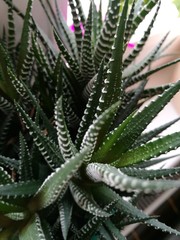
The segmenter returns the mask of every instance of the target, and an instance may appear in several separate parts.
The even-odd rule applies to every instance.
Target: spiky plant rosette
[[[150,0],[145,3],[141,0],[129,1],[111,0],[104,20],[102,21],[101,3],[98,11],[95,3],[91,0],[88,17],[85,17],[80,1],[69,0],[74,24],[74,33],[69,29],[58,6],[58,1],[54,1],[55,11],[49,0],[40,2],[54,30],[55,45],[42,31],[31,16],[32,0],[28,0],[27,9],[25,15],[9,0],[4,0],[8,7],[8,28],[4,33],[0,43],[0,87],[1,95],[0,99],[1,121],[0,147],[1,151],[0,160],[0,229],[0,238],[14,240],[39,239],[126,239],[121,232],[124,227],[132,223],[142,223],[169,233],[173,233],[179,236],[180,232],[160,222],[153,216],[149,216],[135,206],[135,199],[143,193],[160,192],[168,189],[180,187],[180,181],[169,178],[180,172],[180,168],[176,167],[168,169],[148,169],[152,166],[166,159],[157,157],[180,146],[180,131],[160,138],[160,133],[173,124],[176,120],[148,132],[144,133],[147,126],[180,89],[180,82],[149,89],[144,89],[150,75],[164,68],[177,63],[179,59],[154,69],[149,68],[151,62],[159,57],[167,46],[163,45],[166,39],[167,35],[137,64],[133,63],[143,48],[149,36],[160,6],[160,1]],[[148,13],[156,4],[156,10],[152,20],[139,43],[136,44],[128,56],[124,55],[128,42],[138,26]],[[15,43],[15,28],[14,17],[16,13],[23,19],[23,27],[21,40],[19,44]],[[139,109],[146,100],[158,96],[145,107]]]

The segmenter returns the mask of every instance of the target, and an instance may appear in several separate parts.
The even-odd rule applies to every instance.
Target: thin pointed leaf
[[[179,116],[178,118],[175,119],[169,122],[164,124],[159,127],[145,133],[140,136],[135,142],[132,146],[132,148],[134,148],[146,143],[151,140],[155,137],[158,137],[158,135],[171,126],[175,123],[180,120]]]
[[[78,231],[76,233],[73,239],[75,239],[79,240],[84,239],[88,240],[92,239],[92,237],[97,231],[97,230],[107,218],[106,217],[94,216],[91,218],[90,218],[88,222]],[[116,203],[116,201],[113,201],[105,207],[104,208],[103,210],[106,212],[109,212],[110,209],[110,212],[115,205]]]
[[[105,225],[107,229],[111,234],[114,239],[119,240],[126,240],[126,239],[116,227],[110,219],[109,219],[105,222],[104,226]]]
[[[34,60],[34,55],[31,47],[30,47],[27,52],[26,57],[24,60],[24,65],[23,63],[21,74],[20,79],[25,82],[29,82],[31,79],[31,73],[33,68]]]
[[[8,76],[8,68],[13,69],[13,66],[12,61],[8,52],[7,53],[7,49],[0,43],[0,77],[0,87],[1,91],[2,91],[9,96],[11,100],[18,98],[15,90]]]
[[[58,138],[59,146],[62,156],[65,161],[69,160],[73,155],[74,157],[75,151],[76,153],[75,147],[73,143],[69,132],[67,128],[63,111],[62,104],[62,98],[59,98],[59,99],[56,104],[55,109],[55,120],[57,132]]]
[[[167,38],[169,33],[167,33],[156,45],[147,55],[145,55],[141,61],[135,64],[130,64],[128,61],[128,67],[124,69],[123,74],[123,79],[132,77],[133,76],[137,75],[143,71],[146,67],[150,66],[151,62],[152,63],[163,44]],[[135,50],[134,50],[137,55],[137,57],[139,53]],[[140,51],[142,50],[141,48]]]
[[[95,80],[94,78],[92,85],[93,84],[90,96],[89,96],[87,105],[83,115],[82,120],[79,126],[78,133],[76,139],[76,144],[79,146],[81,142],[83,137],[89,126],[92,122],[94,118],[95,112],[96,114],[96,109],[98,105],[100,96],[101,95],[101,91],[103,80],[104,67],[104,63],[103,61],[99,69],[97,76],[95,76]]]
[[[0,213],[6,214],[10,213],[14,212],[12,213],[16,213],[23,212],[24,210],[24,208],[19,206],[17,206],[14,204],[9,203],[4,201],[0,201]]]
[[[19,167],[19,161],[16,159],[7,157],[0,155],[0,158],[1,166],[8,167],[8,168],[17,170]]]
[[[138,26],[143,20],[146,16],[151,10],[154,6],[160,2],[159,0],[158,1],[156,0],[148,0],[148,2],[142,7],[141,5],[139,9],[141,11],[138,11],[134,19],[133,24],[133,29],[135,30]]]
[[[86,19],[84,12],[82,7],[81,2],[80,0],[75,0],[77,9],[79,14],[80,19],[83,25],[85,25]]]
[[[146,161],[138,163],[134,165],[136,168],[146,168],[154,166],[157,164],[165,162],[164,163],[165,166],[166,161],[169,161],[174,158],[179,157],[179,154],[174,155],[165,157],[160,157],[154,158],[151,160]]]
[[[110,138],[105,141],[107,145],[103,145],[100,150],[102,154],[103,155],[97,154],[101,158],[107,159],[108,162],[113,161],[120,158],[120,155],[128,150],[145,129],[147,126],[153,119],[163,108],[179,90],[180,86],[180,81],[174,84],[155,100],[151,102],[148,106],[144,107],[142,110],[138,112],[132,117],[131,121],[129,121],[123,129],[121,125],[112,133]],[[107,149],[106,146],[110,146]]]
[[[69,195],[69,194],[66,193],[63,199],[60,201],[59,206],[60,220],[62,233],[64,240],[66,240],[68,235],[68,231],[69,233],[72,218],[72,214],[73,206],[72,201]]]
[[[38,61],[39,65],[38,65],[41,69],[41,70],[45,75],[48,79],[49,80],[49,84],[50,86],[53,85],[51,69],[51,67],[47,58],[42,48],[35,37],[32,37],[32,40],[33,52],[37,61]]]
[[[121,170],[106,164],[92,163],[87,166],[86,171],[89,177],[96,182],[103,182],[107,184],[109,186],[122,191],[132,192],[135,191],[142,191],[146,193],[149,193],[153,191],[161,191],[173,188],[179,188],[180,186],[180,181],[172,180],[147,180],[129,176],[125,174]]]
[[[72,182],[70,182],[70,189],[73,197],[77,205],[82,209],[96,216],[103,217],[107,217],[110,215],[104,211],[104,210],[100,208],[96,202],[94,200],[92,194],[85,189],[83,187]]]
[[[136,148],[132,149],[121,155],[121,157],[117,160],[112,163],[113,166],[120,167],[129,165],[141,162],[159,156],[164,153],[166,153],[179,147],[180,147],[180,132],[176,133],[173,133],[173,134],[162,137],[156,140],[145,144]]]
[[[24,62],[26,58],[26,56],[28,52],[30,36],[30,27],[31,15],[33,0],[29,0],[27,6],[27,8],[24,20],[23,28],[21,38],[21,43],[19,53],[18,60],[18,64],[17,69],[18,75],[20,75]]]
[[[127,82],[125,82],[124,86],[127,87],[128,87],[142,80],[146,79],[151,75],[161,70],[169,67],[180,62],[180,58],[178,58],[170,62],[164,64],[160,66],[150,70],[144,73],[142,73],[127,80]]]
[[[0,96],[0,110],[4,112],[5,114],[9,114],[9,113],[13,108],[13,106],[11,102],[2,96]]]
[[[19,236],[19,240],[46,240],[41,224],[41,222],[39,216],[36,214],[29,222],[24,229],[20,232]]]
[[[133,218],[139,220],[137,219],[141,219],[143,221],[144,218],[146,224],[156,229],[158,229],[169,233],[173,233],[177,235],[178,236],[180,236],[180,232],[176,230],[171,228],[160,222],[156,219],[154,219],[146,220],[150,217],[147,215],[127,201],[122,199],[121,197],[109,188],[105,186],[98,187],[100,188],[95,190],[96,196],[98,198],[107,204],[107,202],[113,201],[116,200],[118,201],[116,206],[119,210],[120,211]]]
[[[12,112],[9,112],[5,119],[3,119],[3,123],[1,124],[0,131],[0,151],[3,152],[4,148],[7,143],[8,136],[10,127],[11,126],[13,121],[14,121],[14,111],[10,111]]]
[[[14,181],[12,179],[11,176],[7,173],[8,172],[3,169],[5,168],[0,167],[0,185],[11,183]]]
[[[20,157],[19,155],[20,159],[20,168],[19,170],[20,178],[23,182],[24,181],[32,180],[34,177],[33,178],[32,162],[31,163],[30,159],[31,161],[30,154],[26,141],[22,135],[21,133],[20,135]]]
[[[99,64],[104,57],[106,53],[110,50],[113,44],[115,34],[119,17],[120,2],[119,0],[115,0],[110,2],[110,7],[107,12],[106,14],[106,18],[104,22],[103,27],[100,34],[99,38],[96,44],[94,56],[95,62],[98,67],[99,65]]]
[[[89,159],[90,159],[95,149],[98,148],[100,143],[104,137],[107,131],[108,130],[113,118],[116,111],[119,106],[119,102],[117,102],[107,109],[96,119],[94,121],[89,127],[89,128],[85,134],[81,145],[81,148],[83,148],[87,146],[91,146],[91,150],[89,153]]]
[[[129,176],[136,177],[142,179],[154,179],[165,178],[165,177],[169,179],[169,178],[180,174],[180,167],[176,167],[167,169],[152,169],[146,170],[146,169],[127,167],[125,167],[121,169],[122,172]]]
[[[81,165],[83,163],[84,159],[88,153],[89,149],[84,149],[79,153],[77,154],[59,168],[57,168],[55,172],[54,172],[47,178],[39,189],[36,193],[31,203],[32,207],[35,203],[37,209],[41,209],[45,208],[55,202],[58,197],[62,197],[62,192],[64,195],[64,190],[69,182]]]
[[[93,56],[93,50],[94,52],[92,38],[93,31],[92,33],[93,21],[93,0],[90,5],[89,12],[87,20],[85,27],[85,31],[84,36],[82,41],[81,60],[81,70],[83,78],[86,83],[94,77],[95,73],[95,68]]]
[[[122,74],[122,61],[124,49],[124,37],[125,25],[127,15],[128,5],[128,0],[126,0],[124,4],[122,13],[117,29],[115,40],[112,49],[112,56],[109,60],[108,68],[107,73],[107,78],[105,81],[105,85],[102,90],[102,94],[100,100],[97,113],[98,115],[101,113],[110,106],[116,102],[120,100],[122,93],[122,84],[121,80]]]
[[[20,106],[19,104],[15,103],[18,112],[22,118],[22,119],[29,130],[30,135],[34,138],[35,143],[41,153],[47,162],[49,166],[53,169],[55,169],[58,167],[59,167],[63,160],[61,156],[60,152],[55,144],[55,143],[42,133],[41,129],[36,125],[26,113]]]
[[[76,44],[77,46],[78,54],[80,57],[81,49],[82,37],[83,35],[81,27],[82,26],[83,28],[82,24],[78,11],[78,7],[76,5],[73,0],[68,0],[69,2],[69,7],[70,5],[73,20],[75,31]]]
[[[56,84],[56,94],[55,92],[56,98],[56,102],[62,95],[63,84],[62,86],[63,79],[63,71],[62,62],[60,54],[59,54],[56,60],[52,75],[53,75],[53,78]]]
[[[82,82],[83,79],[82,78],[81,72],[79,68],[78,62],[72,58],[72,57],[69,53],[67,49],[65,47],[58,33],[56,32],[58,31],[54,31],[54,35],[55,39],[60,51],[60,53],[67,62],[72,70],[72,71],[75,76],[77,80],[77,81]]]
[[[14,59],[15,42],[15,27],[14,18],[13,11],[12,2],[11,0],[11,4],[8,8],[8,48],[9,52]]]
[[[123,67],[126,67],[132,63],[132,62],[138,55],[141,51],[147,40],[149,36],[154,23],[156,18],[157,17],[160,6],[160,1],[158,1],[157,9],[156,10],[151,22],[148,27],[140,41],[139,41],[133,50],[132,53],[130,53],[128,57],[124,60],[123,65]]]
[[[0,198],[5,197],[8,199],[10,197],[11,197],[15,198],[20,197],[22,198],[26,196],[26,197],[34,195],[36,191],[37,191],[40,186],[40,181],[28,181],[24,182],[21,182],[5,184],[6,185],[0,185]]]
[[[59,9],[59,7],[58,0],[55,0],[55,4],[56,12],[57,17],[59,34],[62,38],[63,42],[66,43],[66,47],[69,51],[74,59],[78,60],[77,54],[77,50],[75,38],[74,34],[69,28],[67,25],[67,23],[63,17],[62,14],[61,9]]]
[[[128,43],[131,37],[133,29],[132,27],[133,25],[134,17],[136,9],[135,10],[136,6],[136,0],[133,0],[131,7],[130,13],[129,13],[126,25],[125,33],[124,35],[125,43]]]
[[[22,98],[23,98],[24,102],[31,102],[37,110],[39,113],[43,121],[45,127],[49,133],[53,135],[54,131],[53,127],[43,110],[38,102],[38,101],[34,95],[32,93],[28,87],[24,82],[17,78],[15,74],[9,69],[8,71],[9,77],[14,86],[16,90]]]

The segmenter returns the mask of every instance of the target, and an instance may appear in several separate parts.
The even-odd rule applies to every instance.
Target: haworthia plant
[[[99,7],[94,0],[89,1],[89,13],[85,16],[80,0],[69,0],[74,26],[74,32],[69,28],[59,6],[60,0],[55,0],[53,9],[51,1],[38,0],[53,30],[54,37],[52,41],[45,35],[32,16],[33,0],[27,1],[26,13],[22,13],[12,0],[2,0],[8,5],[8,23],[0,42],[0,154],[0,239],[15,240],[37,239],[42,240],[79,240],[127,239],[121,230],[127,225],[134,223],[143,223],[161,231],[180,236],[180,232],[162,223],[154,216],[149,216],[136,207],[134,199],[139,195],[167,190],[180,187],[180,180],[172,178],[180,173],[180,168],[176,167],[168,169],[153,169],[153,165],[168,160],[168,156],[157,158],[163,154],[180,147],[180,131],[160,138],[159,134],[180,119],[174,120],[148,132],[144,132],[149,124],[180,89],[180,80],[173,84],[146,89],[149,75],[179,62],[179,58],[153,69],[150,68],[152,62],[164,53],[168,32],[147,55],[139,61],[138,57],[147,41],[161,5],[161,0],[143,0],[110,0],[106,14],[102,16],[102,0]],[[141,40],[128,55],[124,55],[130,39],[139,25],[155,5],[154,17]],[[23,25],[20,43],[16,43],[16,24],[14,20],[16,14],[21,18]],[[150,102],[146,107],[141,106],[155,95],[156,99]]]

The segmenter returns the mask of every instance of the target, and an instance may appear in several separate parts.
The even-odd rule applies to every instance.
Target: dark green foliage
[[[8,27],[0,42],[0,112],[1,116],[0,123],[0,239],[7,240],[74,240],[115,239],[126,240],[121,231],[124,227],[132,223],[142,223],[160,230],[180,236],[179,232],[158,221],[155,216],[149,216],[137,208],[133,200],[138,194],[163,191],[167,189],[180,187],[180,181],[172,178],[180,172],[180,168],[150,170],[148,167],[168,159],[156,157],[180,146],[180,131],[163,137],[158,135],[178,120],[173,121],[149,132],[143,133],[148,125],[180,89],[180,82],[150,89],[146,89],[146,84],[150,75],[166,67],[179,62],[179,58],[155,69],[149,69],[150,64],[163,53],[163,47],[167,34],[135,67],[133,61],[137,58],[148,38],[159,9],[160,1],[151,0],[147,1],[136,0],[132,1],[111,0],[104,21],[102,20],[101,3],[99,8],[91,1],[88,15],[86,19],[79,0],[69,0],[74,22],[75,32],[71,32],[66,23],[58,6],[59,1],[55,0],[55,11],[51,6],[50,0],[40,2],[54,30],[54,37],[53,41],[57,43],[58,51],[54,48],[53,44],[38,28],[31,15],[32,0],[28,0],[26,13],[22,14],[11,0],[3,0],[8,6]],[[125,59],[124,54],[129,40],[138,26],[152,8],[157,4],[157,8],[153,19],[141,40]],[[16,25],[14,21],[14,13],[18,14],[24,23],[20,43],[15,42]],[[156,95],[156,100],[140,110],[141,105]],[[128,194],[129,200],[123,198]]]

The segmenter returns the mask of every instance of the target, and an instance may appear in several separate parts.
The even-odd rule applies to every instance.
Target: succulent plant
[[[162,223],[154,216],[149,216],[136,207],[136,199],[144,194],[164,191],[168,189],[180,187],[180,180],[175,180],[171,177],[180,173],[180,168],[176,167],[168,169],[148,169],[152,166],[165,159],[157,157],[180,146],[180,131],[163,137],[158,135],[174,123],[177,119],[148,132],[144,132],[148,125],[180,89],[180,82],[157,87],[145,90],[149,75],[178,62],[179,58],[155,69],[149,68],[150,64],[162,54],[168,33],[162,39],[136,66],[133,61],[137,58],[148,38],[159,9],[161,1],[150,0],[145,2],[141,0],[128,1],[110,0],[104,21],[102,21],[101,3],[98,11],[96,5],[91,0],[88,17],[84,15],[80,0],[69,0],[74,24],[74,33],[68,28],[56,1],[54,11],[49,0],[46,1],[49,9],[44,5],[44,1],[39,0],[54,30],[54,36],[57,46],[39,28],[31,15],[33,0],[28,1],[26,13],[21,13],[11,0],[4,0],[8,7],[8,29],[5,30],[0,42],[0,109],[1,113],[0,144],[0,239],[22,240],[31,239],[41,240],[78,239],[126,239],[121,230],[126,226],[132,223],[142,223],[169,233],[173,233],[179,236],[180,232]],[[156,11],[152,20],[140,42],[136,44],[128,56],[124,54],[130,39],[138,26],[148,13],[156,5]],[[23,26],[21,41],[16,45],[15,40],[15,29],[14,14],[18,14],[22,18]],[[142,107],[145,102],[155,96],[158,96],[146,106]]]

